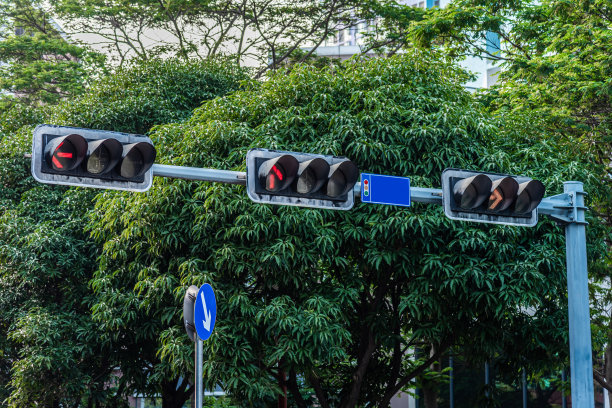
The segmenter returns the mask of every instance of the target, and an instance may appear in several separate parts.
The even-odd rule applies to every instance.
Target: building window
[[[440,7],[440,0],[434,0],[434,7]]]

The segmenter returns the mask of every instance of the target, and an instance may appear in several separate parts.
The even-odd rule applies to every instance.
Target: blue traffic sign
[[[209,284],[205,284],[200,287],[198,292],[195,304],[194,317],[194,321],[197,334],[203,340],[207,340],[211,335],[214,328],[216,317],[216,300],[214,292],[212,288]]]
[[[410,206],[410,178],[383,175],[377,174],[361,173],[361,201],[365,203],[405,206]]]

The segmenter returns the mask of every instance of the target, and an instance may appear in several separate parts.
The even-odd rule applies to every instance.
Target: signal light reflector
[[[511,176],[494,173],[488,173],[456,169],[446,169],[442,175],[443,202],[445,214],[451,219],[500,224],[513,225],[532,226],[537,223],[537,208],[544,196],[545,190],[544,185],[539,181],[520,176]]]

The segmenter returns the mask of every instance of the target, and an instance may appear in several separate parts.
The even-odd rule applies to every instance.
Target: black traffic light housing
[[[541,182],[527,177],[456,169],[446,169],[442,174],[443,205],[446,216],[451,219],[510,225],[534,226],[538,221],[537,208],[544,196],[545,188]]]
[[[50,125],[40,125],[33,131],[32,174],[37,181],[45,183],[136,191],[146,191],[152,186],[152,168],[156,155],[156,151],[150,139],[145,136],[98,130]]]
[[[197,336],[196,331],[194,318],[195,312],[195,304],[197,296],[199,290],[197,286],[191,285],[187,290],[184,297],[183,308],[183,319],[185,328],[189,338],[193,341],[195,341]]]
[[[348,210],[354,206],[354,196],[353,189],[359,177],[359,172],[354,163],[344,157],[261,149],[252,149],[247,154],[247,194],[255,202],[282,205],[288,205],[319,208]]]

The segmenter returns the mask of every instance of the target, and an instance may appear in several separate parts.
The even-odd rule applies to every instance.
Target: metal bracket
[[[556,195],[543,199],[538,208],[538,213],[548,215],[552,218],[564,224],[574,223],[586,225],[588,224],[585,219],[585,211],[589,208],[578,203],[584,203],[584,197],[587,193],[580,191],[570,191],[568,192]]]

